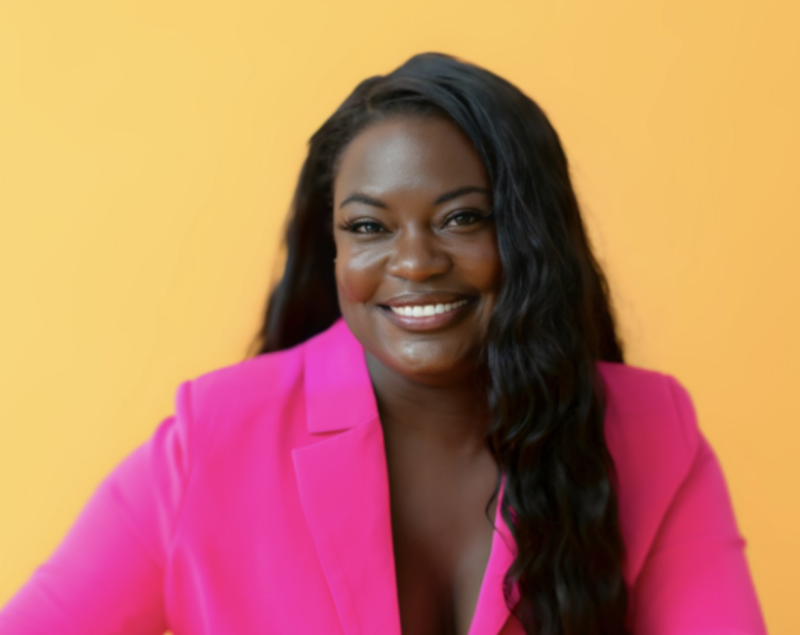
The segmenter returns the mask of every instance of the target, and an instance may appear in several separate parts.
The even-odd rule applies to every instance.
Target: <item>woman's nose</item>
[[[449,271],[452,265],[450,257],[437,242],[436,237],[425,231],[414,231],[402,234],[396,239],[387,268],[388,273],[393,276],[416,282],[420,282]]]

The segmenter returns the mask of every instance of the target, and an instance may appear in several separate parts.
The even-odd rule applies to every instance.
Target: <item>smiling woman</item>
[[[271,294],[253,358],[182,384],[174,416],[107,478],[59,549],[0,614],[0,633],[128,633],[132,634],[311,633],[449,635],[669,635],[765,632],[721,469],[697,425],[690,398],[674,378],[624,365],[604,277],[590,249],[559,138],[538,106],[512,85],[487,71],[441,54],[416,56],[390,74],[364,80],[312,138],[293,203],[284,276]]]

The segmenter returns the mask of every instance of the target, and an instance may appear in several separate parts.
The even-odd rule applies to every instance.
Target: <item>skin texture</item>
[[[486,509],[497,481],[496,466],[484,443],[488,413],[477,362],[499,285],[501,270],[489,183],[481,161],[468,139],[454,124],[436,117],[394,116],[368,126],[344,150],[334,183],[334,235],[337,249],[336,276],[341,312],[351,331],[365,348],[368,367],[379,406],[386,446],[399,603],[403,632],[418,635],[467,634],[491,547],[493,509]],[[394,314],[388,305],[427,305],[466,301],[460,309],[421,320]]]

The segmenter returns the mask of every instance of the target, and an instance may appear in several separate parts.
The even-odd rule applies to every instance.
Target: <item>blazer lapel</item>
[[[500,503],[503,493],[503,485],[501,482],[496,509],[494,523],[495,529],[493,533],[490,555],[481,585],[475,610],[469,630],[467,635],[496,635],[501,632],[511,616],[505,600],[503,589],[504,578],[516,555],[515,543],[511,534],[502,517]]]
[[[305,399],[309,432],[320,437],[318,442],[294,450],[293,459],[302,507],[344,631],[348,635],[401,635],[393,551],[388,479],[382,430],[362,348],[343,322],[339,321],[330,329],[305,344]]]

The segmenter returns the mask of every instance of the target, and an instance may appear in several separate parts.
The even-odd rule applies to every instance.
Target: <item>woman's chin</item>
[[[462,382],[476,371],[478,358],[477,351],[466,350],[461,346],[449,347],[440,343],[433,345],[429,342],[405,342],[398,350],[386,349],[375,355],[384,365],[409,380],[434,386],[442,386]]]
[[[409,380],[433,386],[443,386],[465,381],[475,373],[486,328],[474,315],[469,315],[450,327],[432,331],[418,330],[408,330],[386,318],[383,311],[343,311],[343,315],[350,329],[363,346],[366,352],[387,369]]]

